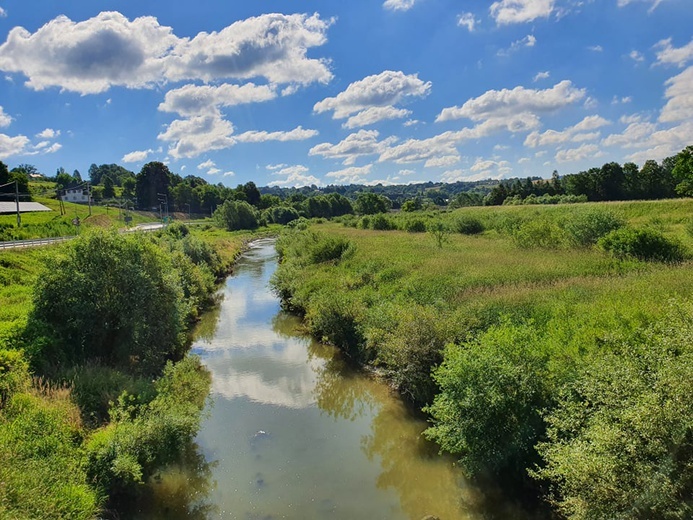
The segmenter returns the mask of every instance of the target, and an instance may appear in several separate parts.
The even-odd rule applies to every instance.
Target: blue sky
[[[111,1],[0,0],[0,159],[11,167],[27,162],[52,175],[59,166],[85,175],[91,163],[118,163],[136,172],[152,159],[165,162],[173,172],[231,186],[253,180],[256,184],[285,186],[468,180],[571,173],[607,162],[660,160],[693,143],[693,3],[689,0],[499,0],[494,2],[447,0],[254,1],[250,2],[129,0]]]

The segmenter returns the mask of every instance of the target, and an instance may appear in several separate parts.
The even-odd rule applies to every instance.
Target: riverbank
[[[101,232],[86,235],[71,244],[42,250],[0,252],[0,318],[0,493],[0,517],[81,518],[108,517],[113,498],[135,493],[154,470],[179,456],[197,431],[210,384],[209,375],[196,357],[186,356],[185,332],[216,292],[215,280],[224,276],[249,234],[238,233],[213,240],[192,236],[185,227],[173,226],[159,237],[127,236]]]
[[[140,520],[230,517],[237,518],[284,518],[302,520],[370,518],[385,520],[419,519],[431,515],[450,520],[493,518],[537,519],[500,494],[488,501],[489,487],[477,488],[466,481],[449,457],[436,455],[436,446],[420,436],[426,425],[386,384],[354,368],[336,348],[313,341],[300,331],[300,319],[281,310],[280,302],[267,285],[278,263],[272,241],[261,240],[254,243],[236,264],[236,269],[220,291],[219,305],[200,319],[191,348],[212,375],[211,403],[192,446],[191,458],[162,470],[149,482],[148,491],[127,517]]]
[[[426,435],[456,457],[470,477],[496,475],[508,488],[533,493],[550,501],[556,511],[569,518],[610,517],[636,514],[634,508],[645,508],[652,519],[691,510],[680,454],[689,446],[685,433],[693,428],[687,396],[693,374],[690,346],[682,338],[693,314],[689,301],[693,280],[691,262],[654,262],[631,255],[615,256],[609,249],[591,246],[599,240],[597,223],[616,223],[621,236],[639,236],[640,229],[687,245],[692,241],[685,231],[688,219],[682,200],[547,208],[474,208],[441,214],[388,216],[383,219],[423,220],[425,225],[438,219],[444,229],[459,229],[459,233],[444,232],[440,241],[434,234],[397,231],[397,224],[374,230],[354,219],[312,226],[309,230],[284,236],[278,245],[283,261],[273,281],[286,306],[302,314],[310,333],[343,349],[353,360],[384,372],[403,395],[424,407],[433,422]],[[661,399],[677,404],[665,412],[653,404]],[[607,482],[612,482],[608,500],[602,499]],[[591,235],[594,241],[581,243],[575,238]],[[642,495],[650,487],[658,493]]]

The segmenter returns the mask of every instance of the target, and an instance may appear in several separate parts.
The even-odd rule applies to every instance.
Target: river
[[[256,241],[238,262],[234,273],[226,282],[220,304],[202,319],[191,348],[210,370],[213,380],[209,405],[198,436],[182,462],[159,473],[150,483],[135,519],[238,519],[242,520],[313,519],[353,520],[358,519],[419,520],[430,514],[442,520],[504,518],[519,518],[519,512],[513,505],[485,495],[468,485],[451,460],[438,454],[436,447],[420,436],[427,423],[409,410],[387,385],[346,365],[335,348],[317,343],[299,333],[300,320],[280,310],[279,301],[267,285],[278,263],[272,239]]]

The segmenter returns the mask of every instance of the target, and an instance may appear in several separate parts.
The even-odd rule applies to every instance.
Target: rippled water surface
[[[223,518],[249,520],[264,519],[418,519],[433,514],[443,520],[516,517],[513,510],[493,502],[495,514],[490,514],[479,494],[466,484],[457,469],[420,435],[427,424],[409,412],[387,386],[347,367],[334,349],[314,342],[297,333],[298,320],[280,310],[279,302],[267,285],[277,263],[272,240],[258,241],[243,257],[224,287],[222,303],[205,317],[198,329],[192,352],[200,356],[213,375],[211,403],[196,441],[182,463],[159,474],[150,482],[147,502],[140,505],[138,518]]]

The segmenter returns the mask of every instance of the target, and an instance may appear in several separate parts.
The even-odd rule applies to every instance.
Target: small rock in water
[[[426,515],[420,520],[440,520],[439,517],[432,515]]]

